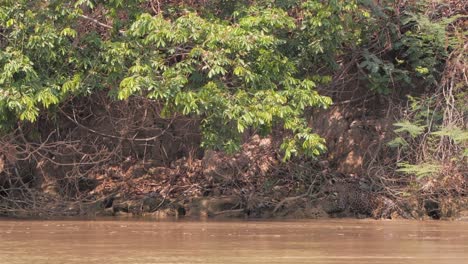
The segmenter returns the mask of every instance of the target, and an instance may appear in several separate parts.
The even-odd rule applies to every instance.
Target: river
[[[39,264],[78,263],[92,264],[119,263],[131,264],[176,263],[368,263],[414,263],[433,264],[468,263],[468,222],[344,220],[296,221],[210,221],[203,222],[183,221],[162,222],[140,221],[20,221],[0,220],[0,264],[35,263]]]

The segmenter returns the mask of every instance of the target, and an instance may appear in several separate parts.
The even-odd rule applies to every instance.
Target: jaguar
[[[391,199],[372,191],[367,188],[362,186],[359,182],[351,181],[343,181],[337,182],[328,185],[323,189],[324,197],[322,203],[323,209],[332,216],[347,216],[364,217],[385,218],[389,218],[397,208],[395,204]]]

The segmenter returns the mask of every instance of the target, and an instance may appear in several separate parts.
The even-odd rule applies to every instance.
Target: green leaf
[[[395,132],[400,133],[409,133],[412,138],[415,138],[425,132],[426,126],[422,125],[418,125],[409,121],[410,120],[404,120],[404,121],[396,123],[393,125],[400,128],[396,129],[395,128]]]
[[[438,174],[442,168],[443,167],[437,164],[425,163],[413,165],[414,164],[403,163],[399,163],[398,166],[400,167],[397,171],[405,173],[405,174],[416,175],[417,178],[420,179]]]

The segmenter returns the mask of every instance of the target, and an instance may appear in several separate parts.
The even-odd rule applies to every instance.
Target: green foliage
[[[440,20],[431,19],[426,11],[430,5],[429,1],[418,1],[413,4],[407,4],[401,8],[390,8],[392,0],[378,5],[368,1],[363,1],[362,9],[368,9],[372,15],[365,18],[364,22],[367,26],[362,26],[363,51],[359,66],[363,73],[362,78],[368,82],[371,90],[381,94],[388,94],[396,88],[405,87],[412,88],[423,84],[428,86],[435,85],[436,80],[440,79],[445,61],[448,57],[449,51],[460,42],[452,38],[448,38],[447,31],[448,25],[457,19],[453,17]]]
[[[152,99],[163,101],[167,112],[177,112],[187,115],[204,116],[202,124],[204,139],[203,145],[207,147],[235,150],[245,129],[251,127],[269,131],[275,126],[281,124],[296,135],[296,148],[307,154],[317,155],[324,150],[323,141],[316,140],[312,145],[310,138],[314,136],[307,127],[301,116],[306,107],[326,107],[332,102],[329,98],[320,96],[314,89],[315,84],[312,80],[294,78],[296,72],[295,65],[277,50],[282,41],[269,33],[273,30],[294,26],[287,15],[280,10],[270,9],[268,13],[254,16],[247,15],[239,19],[239,24],[224,24],[219,21],[211,22],[192,13],[186,14],[173,21],[169,21],[160,16],[152,16],[144,13],[133,23],[127,32],[128,38],[128,54],[145,54],[138,57],[127,56],[128,66],[118,75],[123,76],[118,93],[118,99],[125,99],[134,94],[143,94]],[[111,56],[104,59],[110,60]]]
[[[404,149],[409,146],[408,142],[402,137],[398,136],[396,137],[387,143],[387,147],[388,146],[392,148],[399,148],[397,147]]]
[[[440,171],[442,167],[442,166],[432,163],[426,163],[418,164],[414,165],[406,163],[398,163],[399,167],[400,167],[397,171],[405,173],[405,174],[414,175],[419,179],[433,175],[437,175]]]
[[[466,162],[468,139],[468,131],[455,125],[444,125],[442,115],[434,102],[436,98],[423,99],[421,98],[409,97],[409,113],[406,119],[393,124],[398,128],[394,130],[397,136],[387,144],[389,147],[398,148],[406,154],[404,159],[396,164],[400,167],[397,171],[410,175],[414,175],[419,179],[430,176],[435,177],[441,174],[442,169],[439,151],[443,151],[443,156],[447,156],[451,159],[442,162],[452,162],[458,165]],[[450,153],[447,149],[452,149]]]
[[[140,1],[111,1],[98,5],[108,11],[102,19],[91,18],[85,13],[98,7],[95,1],[78,1],[73,4],[69,1],[6,2],[0,9],[0,26],[5,37],[0,54],[1,115],[6,117],[10,112],[21,120],[35,121],[41,110],[59,103],[70,95],[91,95],[98,90],[107,89],[110,95],[119,100],[125,100],[133,95],[144,96],[164,104],[163,114],[168,116],[176,113],[200,117],[203,136],[203,146],[231,151],[238,149],[242,133],[249,127],[268,134],[275,127],[282,127],[290,132],[283,145],[287,159],[293,154],[303,153],[312,156],[317,156],[325,150],[324,141],[309,129],[303,117],[304,110],[310,107],[326,107],[331,104],[331,99],[320,95],[315,91],[316,83],[310,78],[298,74],[298,65],[281,51],[281,47],[288,41],[279,32],[288,32],[296,28],[295,20],[282,9],[263,4],[240,8],[232,21],[199,15],[193,12],[186,12],[168,17],[161,15],[152,15],[138,5]],[[126,12],[128,18],[124,21],[118,16],[119,12]],[[108,26],[99,21],[112,21]],[[89,29],[79,26],[83,25],[92,25]]]
[[[306,70],[316,69],[326,66],[333,69],[337,67],[336,58],[347,50],[347,46],[355,46],[359,43],[360,29],[359,20],[365,14],[358,7],[358,1],[353,0],[349,1],[340,0],[334,1],[321,1],[310,0],[306,1],[295,1],[295,7],[299,12],[300,22],[297,28],[294,32],[294,38],[288,42],[288,49],[293,50],[294,54],[300,64],[302,69]]]
[[[0,9],[0,29],[3,30],[0,54],[0,115],[7,116],[12,113],[18,116],[20,120],[34,121],[38,116],[40,107],[46,108],[59,102],[67,92],[61,88],[67,80],[69,74],[74,72],[73,63],[70,59],[75,51],[72,46],[72,40],[76,35],[76,31],[69,27],[73,13],[66,9],[62,9],[62,5],[57,3],[45,3],[41,1],[34,2],[28,1],[4,1]],[[9,120],[2,117],[2,126],[6,126]]]
[[[391,91],[390,87],[392,87],[394,83],[411,83],[410,79],[409,74],[407,70],[400,69],[391,62],[382,59],[367,50],[363,51],[363,61],[359,65],[360,68],[366,72],[365,78],[369,83],[369,88],[373,91],[380,94],[389,94]]]
[[[468,157],[468,130],[457,127],[443,127],[438,131],[436,131],[431,134],[441,138],[446,137],[453,141],[453,143],[459,146],[464,151],[460,154],[461,158],[455,157],[455,159],[459,159],[461,162],[465,162],[465,158]]]
[[[457,127],[442,127],[441,130],[433,132],[432,134],[441,137],[448,137],[453,140],[456,144],[459,144],[468,143],[468,130],[459,128]]]
[[[435,142],[445,137],[451,140],[455,144],[461,146],[465,145],[468,141],[468,130],[454,126],[447,126],[443,124],[442,112],[436,108],[437,104],[434,103],[435,98],[421,98],[409,97],[409,112],[407,119],[394,123],[394,127],[398,127],[394,131],[398,136],[387,144],[392,147],[407,147],[410,142],[416,142],[424,135],[425,140],[429,142]]]
[[[391,3],[375,4],[371,1],[262,0],[256,1],[211,0],[201,3],[189,1],[168,1],[158,10],[145,0],[77,1],[60,0],[52,1],[3,1],[0,7],[0,126],[5,129],[10,128],[19,120],[34,122],[39,114],[73,96],[90,96],[99,91],[105,91],[116,100],[125,100],[132,96],[144,96],[163,105],[162,115],[182,114],[200,118],[204,147],[234,151],[239,148],[242,134],[248,129],[253,129],[262,134],[268,134],[276,127],[287,131],[282,147],[287,158],[297,154],[316,156],[325,151],[324,141],[309,128],[304,118],[304,112],[311,107],[328,107],[332,100],[317,93],[316,86],[329,82],[338,65],[348,58],[345,54],[356,54],[359,74],[373,91],[384,94],[389,93],[395,84],[410,85],[421,79],[433,84],[447,55],[445,36],[446,28],[455,18],[435,22],[417,8],[404,11],[397,21]],[[435,131],[426,116],[424,122],[399,122],[396,133],[407,133],[413,138],[426,131]],[[392,143],[403,146],[406,138],[402,135],[401,140]],[[456,142],[459,137],[451,134]],[[450,38],[449,46],[455,45]]]
[[[432,83],[438,78],[441,65],[448,55],[446,48],[446,24],[442,22],[431,21],[426,14],[415,14],[411,12],[405,12],[404,16],[401,20],[402,26],[406,31],[399,41],[395,43],[395,48],[401,51],[401,58],[405,64],[409,65],[416,76],[425,79],[428,83]]]
[[[411,122],[407,120],[405,120],[396,123],[393,125],[400,128],[394,130],[395,132],[400,133],[407,133],[413,138],[414,138],[422,134],[425,130],[426,129],[425,126],[416,124]]]

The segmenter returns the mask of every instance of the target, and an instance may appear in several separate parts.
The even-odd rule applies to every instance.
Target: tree
[[[16,119],[33,122],[41,112],[64,101],[71,96],[92,96],[96,91],[106,90],[115,100],[124,100],[134,95],[145,96],[164,105],[163,114],[179,113],[198,117],[201,122],[204,147],[235,151],[239,146],[242,133],[248,128],[254,128],[265,134],[270,133],[274,127],[280,127],[288,131],[282,145],[287,160],[292,154],[303,153],[315,157],[325,150],[324,140],[312,132],[303,118],[304,110],[310,107],[326,107],[332,103],[330,98],[319,95],[315,89],[316,83],[308,76],[299,73],[298,64],[283,52],[282,45],[288,41],[288,33],[296,29],[297,23],[283,9],[260,4],[241,8],[228,19],[213,17],[203,17],[195,12],[182,11],[167,15],[151,13],[151,9],[145,8],[142,1],[108,1],[99,4],[95,1],[26,1],[7,1],[0,7],[0,31],[2,35],[0,57],[0,121],[3,128],[7,129],[15,123]]]

